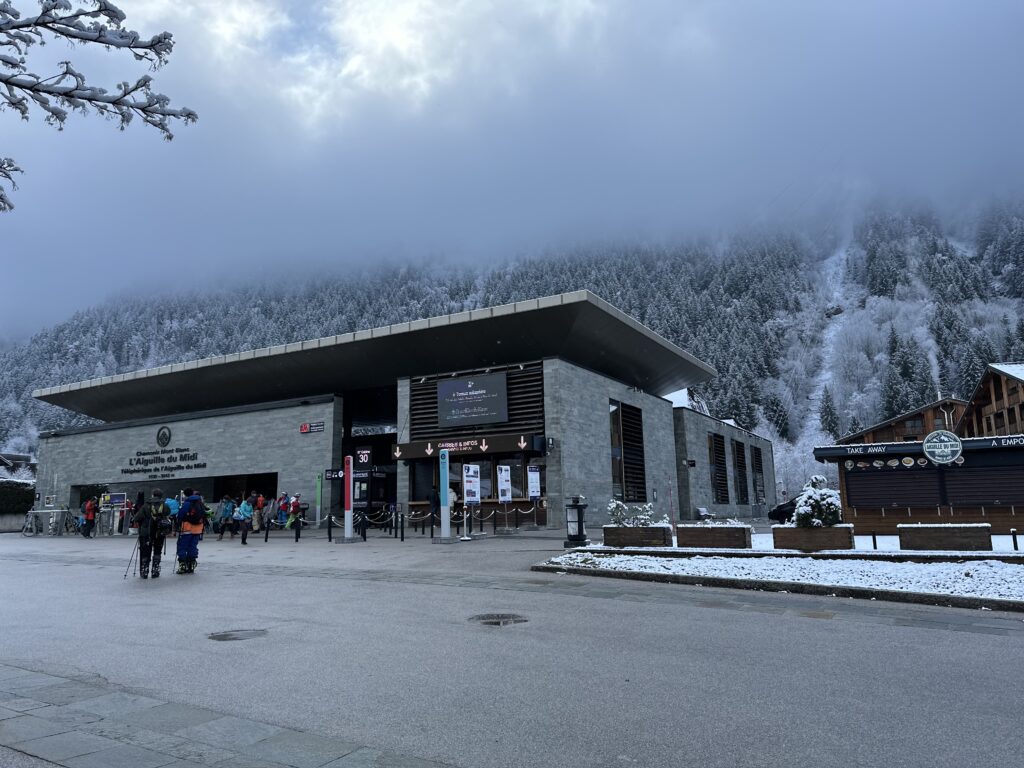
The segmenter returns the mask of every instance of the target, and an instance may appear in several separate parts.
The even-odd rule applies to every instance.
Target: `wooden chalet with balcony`
[[[840,445],[921,441],[929,433],[936,430],[952,430],[963,415],[968,402],[957,398],[947,397],[928,404],[857,432],[842,437],[836,442]]]

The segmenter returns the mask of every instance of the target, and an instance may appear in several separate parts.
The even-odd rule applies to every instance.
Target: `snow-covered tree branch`
[[[61,62],[57,73],[44,77],[30,71],[28,61],[33,46],[46,44],[47,37],[64,39],[70,43],[98,44],[108,49],[128,49],[136,60],[148,62],[153,70],[165,63],[173,48],[172,35],[165,31],[146,40],[137,32],[124,28],[125,14],[108,0],[86,0],[79,6],[67,0],[39,0],[40,12],[34,16],[25,16],[8,0],[0,0],[0,109],[10,108],[27,120],[34,109],[44,112],[46,121],[62,130],[71,109],[86,113],[90,108],[103,115],[118,119],[122,131],[135,117],[160,131],[167,140],[172,139],[171,120],[194,122],[197,114],[188,108],[172,108],[168,97],[152,90],[152,77],[147,75],[120,83],[110,89],[89,85],[84,75],[73,67],[70,61]],[[3,183],[16,190],[12,174],[22,171],[10,158],[0,158],[0,212],[13,208]]]

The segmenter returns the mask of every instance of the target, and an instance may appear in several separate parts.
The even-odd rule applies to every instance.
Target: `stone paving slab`
[[[246,755],[278,762],[294,768],[316,768],[358,750],[361,745],[334,740],[312,734],[291,730],[284,730],[251,745],[239,747],[239,751]]]
[[[344,757],[322,766],[322,768],[444,768],[444,764],[410,757],[405,757],[391,754],[368,748],[362,748]]]
[[[63,733],[14,744],[14,749],[51,761],[58,761],[116,747],[120,745],[115,741],[91,734],[77,731],[70,731]]]
[[[47,720],[29,715],[23,715],[18,717],[0,721],[0,744],[11,746],[20,742],[52,735],[72,730],[67,726],[57,724]]]
[[[32,698],[49,704],[60,705],[69,704],[95,698],[107,694],[107,689],[75,681],[70,681],[33,689]]]
[[[210,710],[173,703],[166,703],[159,706],[148,708],[142,711],[118,715],[116,719],[130,721],[133,725],[171,734],[183,729],[200,725],[220,717],[221,715]]]
[[[175,762],[175,758],[170,756],[130,745],[119,745],[113,748],[61,761],[61,764],[71,768],[161,768]]]
[[[50,675],[26,671],[21,676],[11,677],[4,680],[0,681],[0,691],[4,691],[10,693],[20,693],[24,691],[30,691],[34,688],[41,688],[67,682],[66,679]]]
[[[361,745],[120,690],[93,676],[66,678],[0,665],[9,689],[0,708],[0,750],[14,749],[20,765],[54,765],[63,768],[317,768],[328,765],[338,768],[442,768],[439,764],[373,750]],[[19,693],[23,690],[40,698],[29,698]]]
[[[165,701],[138,695],[119,692],[114,692],[73,703],[70,706],[88,713],[105,717],[112,717],[126,715],[166,704]]]
[[[33,699],[20,696],[16,694],[8,694],[6,698],[0,694],[0,705],[6,709],[13,710],[23,713],[50,706],[46,703]]]
[[[176,734],[186,739],[228,748],[251,745],[282,732],[282,728],[250,720],[229,716],[223,716],[198,725],[178,730]]]

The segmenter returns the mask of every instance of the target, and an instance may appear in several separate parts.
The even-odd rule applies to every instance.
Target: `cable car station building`
[[[699,505],[730,514],[745,514],[736,504],[774,504],[774,470],[769,442],[743,432],[749,451],[740,442],[709,471],[708,442],[685,429],[688,414],[728,430],[728,425],[684,408],[674,408],[664,395],[709,380],[716,371],[587,291],[571,293],[57,386],[32,393],[40,400],[92,417],[102,423],[40,435],[37,491],[73,508],[98,485],[133,496],[159,487],[169,494],[191,486],[213,503],[226,495],[298,493],[315,510],[319,492],[323,514],[339,511],[343,483],[330,479],[348,454],[354,456],[357,507],[373,510],[396,501],[405,511],[426,505],[431,487],[444,481],[462,499],[462,463],[479,464],[481,504],[497,507],[497,467],[508,466],[514,507],[537,507],[538,523],[560,528],[564,520],[563,497],[582,493],[591,504],[587,517],[600,524],[609,499],[655,504],[655,512],[688,519]],[[713,496],[711,483],[724,477],[735,483],[731,507],[719,488]],[[440,449],[450,452],[449,478],[438,478]],[[529,477],[539,480],[540,500],[528,499]]]

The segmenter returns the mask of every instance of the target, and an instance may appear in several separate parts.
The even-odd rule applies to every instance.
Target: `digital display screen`
[[[507,392],[506,373],[499,373],[460,378],[444,379],[438,381],[437,389],[438,407],[438,425],[442,427],[455,427],[504,422],[508,421]]]

